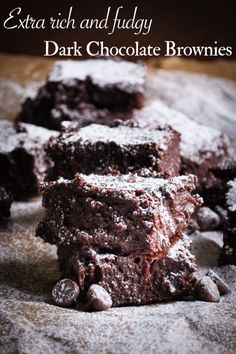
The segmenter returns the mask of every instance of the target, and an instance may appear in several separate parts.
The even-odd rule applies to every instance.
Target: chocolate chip
[[[230,292],[230,287],[225,283],[223,279],[212,270],[209,270],[206,275],[206,276],[210,277],[217,286],[220,293],[222,295],[226,294]]]
[[[66,307],[70,306],[74,304],[78,298],[80,291],[78,286],[73,280],[69,279],[63,279],[56,284],[52,291],[52,298],[55,304],[62,307]]]
[[[221,222],[219,215],[209,208],[207,207],[201,207],[198,212],[197,215],[197,220],[201,231],[202,230],[203,231],[216,229],[220,224]]]
[[[91,286],[90,287],[87,293],[87,299],[90,305],[94,310],[101,311],[109,309],[112,305],[112,300],[110,296],[106,290],[102,287],[96,284],[95,284]]]
[[[207,276],[202,277],[204,278],[198,280],[195,285],[194,292],[197,299],[200,300],[210,302],[219,302],[220,298],[220,294],[218,288],[211,278]]]
[[[197,222],[193,219],[192,218],[189,222],[188,226],[185,229],[185,230],[188,236],[189,235],[190,235],[198,230],[199,230],[199,226]]]

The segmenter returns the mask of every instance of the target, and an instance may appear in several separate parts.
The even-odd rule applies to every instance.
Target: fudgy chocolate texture
[[[43,128],[32,126],[28,124],[20,124],[15,128],[11,122],[6,120],[0,120],[0,168],[1,172],[0,179],[0,185],[2,186],[12,195],[13,199],[19,200],[27,198],[37,194],[39,191],[39,182],[43,180],[44,174],[49,165],[49,160],[45,152],[45,145],[49,138],[54,133]]]
[[[200,184],[205,184],[210,170],[216,167],[223,157],[227,156],[229,151],[229,145],[228,138],[215,129],[199,124],[183,114],[172,109],[167,106],[160,101],[155,100],[142,109],[135,112],[132,121],[128,123],[140,127],[154,129],[158,126],[169,125],[181,134],[180,148],[181,164],[181,173],[191,173],[197,175]]]
[[[28,98],[24,103],[21,111],[18,117],[18,120],[44,126],[50,129],[54,129],[61,130],[61,122],[65,120],[77,121],[81,127],[94,122],[110,123],[116,116],[112,112],[116,111],[121,112],[128,112],[135,108],[141,108],[143,101],[144,85],[146,73],[146,69],[144,65],[119,60],[103,59],[95,59],[97,60],[74,61],[56,61],[48,75],[47,82],[39,91],[34,99]],[[120,117],[125,118],[125,115]]]
[[[236,266],[236,177],[235,179],[229,182],[227,186],[228,186],[228,191],[226,195],[227,218],[227,219],[224,232],[224,243],[221,254],[220,261],[221,264],[235,264]]]
[[[46,183],[43,192],[43,205],[46,209],[46,216],[37,227],[36,234],[49,243],[60,245],[71,245],[92,247],[99,252],[109,252],[115,254],[126,255],[131,252],[145,252],[163,254],[175,240],[181,237],[182,229],[187,226],[189,220],[196,206],[201,204],[201,198],[191,195],[196,186],[197,178],[191,175],[175,177],[170,179],[146,178],[128,175],[117,176],[83,175],[77,174],[74,180],[67,180],[61,179],[55,182]]]
[[[180,159],[179,154],[179,142],[180,138],[178,133],[168,127],[158,130],[143,129],[121,126],[111,128],[103,125],[94,124],[80,129],[76,132],[64,133],[57,137],[50,139],[47,149],[48,154],[54,164],[53,168],[49,171],[48,180],[55,180],[59,177],[72,179],[77,171],[86,174],[94,173],[99,174],[121,174],[136,173],[140,175],[148,172],[150,176],[159,173],[166,177],[178,175]]]
[[[0,219],[4,217],[9,217],[10,215],[10,209],[12,202],[12,198],[10,194],[8,193],[4,187],[0,186]]]
[[[92,284],[97,284],[103,287],[110,295],[114,306],[129,305],[141,305],[154,302],[168,300],[177,299],[189,294],[196,280],[194,273],[196,269],[195,260],[189,251],[189,241],[186,239],[177,241],[170,249],[169,252],[161,257],[157,257],[143,254],[133,254],[126,256],[120,256],[109,254],[99,254],[89,248],[84,249],[77,252],[73,247],[69,248],[60,246],[58,250],[58,257],[61,270],[64,276],[73,278],[79,285],[81,292],[80,298],[85,299],[87,291]]]

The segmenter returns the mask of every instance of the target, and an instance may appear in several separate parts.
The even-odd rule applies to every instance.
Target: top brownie
[[[139,177],[131,175],[114,176],[88,175],[77,174],[74,180],[59,179],[58,181],[46,183],[43,189],[43,205],[46,209],[46,216],[38,226],[36,234],[49,243],[60,245],[71,245],[75,247],[90,246],[100,253],[110,253],[123,255],[138,251],[161,254],[167,250],[177,239],[182,237],[182,229],[187,226],[189,219],[197,205],[201,204],[201,199],[197,196],[192,194],[196,186],[196,177],[191,175],[187,176],[180,176],[169,179]]]
[[[161,102],[156,100],[139,111],[136,111],[132,120],[134,125],[152,129],[158,126],[162,126],[167,124],[174,128],[177,132],[181,134],[180,146],[181,166],[181,173],[191,173],[198,176],[199,183],[205,183],[210,170],[216,167],[223,158],[229,154],[229,141],[227,137],[217,130],[200,124],[190,119],[185,115],[170,108]]]
[[[122,126],[115,127],[111,128],[103,125],[92,124],[77,131],[62,134],[58,137],[50,139],[47,149],[48,153],[54,164],[53,168],[49,172],[48,179],[53,180],[62,177],[72,179],[77,171],[86,174],[92,173],[101,174],[121,174],[136,173],[140,175],[155,175],[160,174],[168,177],[178,175],[179,171],[179,134],[169,127],[153,130]]]
[[[109,124],[109,120],[117,118],[125,119],[129,112],[134,108],[141,108],[143,101],[146,70],[145,65],[119,60],[91,59],[83,61],[56,61],[49,73],[47,82],[39,91],[34,99],[28,98],[24,103],[21,111],[18,117],[18,120],[44,126],[53,129],[61,130],[61,122],[65,120],[73,121],[77,121],[81,127],[94,122],[104,122]],[[113,112],[125,112],[126,114],[119,115]]]

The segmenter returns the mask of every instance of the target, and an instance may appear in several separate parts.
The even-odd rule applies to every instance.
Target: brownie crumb
[[[195,293],[196,299],[203,301],[210,302],[219,302],[220,300],[220,293],[217,286],[213,280],[208,276],[204,276],[203,278],[198,280],[195,285]]]
[[[78,286],[75,282],[70,279],[63,279],[56,284],[52,291],[52,298],[55,304],[62,307],[67,307],[72,305],[77,301],[80,291]]]
[[[229,293],[231,291],[229,286],[224,281],[221,277],[212,270],[209,270],[206,275],[206,276],[210,277],[217,286],[220,293],[222,295]]]
[[[95,284],[91,286],[90,287],[87,293],[87,299],[91,307],[95,310],[99,311],[103,311],[108,309],[112,307],[112,300],[110,296],[106,290],[103,287],[96,284]]]
[[[198,212],[197,216],[197,220],[201,231],[211,230],[215,229],[220,226],[221,220],[218,214],[216,213],[208,207],[201,207]]]

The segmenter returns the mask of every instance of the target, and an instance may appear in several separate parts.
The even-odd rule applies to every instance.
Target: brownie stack
[[[47,174],[47,180],[43,187],[43,205],[46,211],[45,217],[38,226],[35,234],[48,242],[57,246],[59,263],[63,277],[75,280],[79,287],[80,299],[85,301],[90,287],[95,284],[103,287],[112,298],[113,306],[148,303],[179,298],[190,294],[196,280],[195,275],[196,267],[195,260],[189,250],[189,241],[183,231],[195,209],[202,202],[198,195],[193,194],[197,184],[197,178],[193,175],[179,176],[180,166],[180,133],[166,123],[159,125],[157,119],[152,126],[135,126],[134,119],[129,125],[121,123],[119,114],[128,117],[132,108],[141,108],[144,98],[144,82],[146,69],[140,64],[100,59],[74,63],[69,61],[56,62],[49,74],[48,80],[35,99],[24,106],[19,119],[51,126],[63,131],[59,137],[50,138],[46,151],[53,164]],[[81,106],[88,111],[89,121],[82,113]],[[94,116],[96,123],[102,123],[107,125],[92,124]],[[103,115],[103,122],[97,118],[99,114]],[[42,113],[48,120],[42,121]]]
[[[46,216],[38,226],[36,234],[46,241],[57,245],[59,262],[63,276],[74,279],[79,285],[81,293],[80,297],[83,301],[89,288],[92,284],[99,284],[112,296],[113,306],[133,304],[141,304],[177,298],[188,294],[196,280],[194,274],[196,269],[194,257],[189,253],[189,242],[182,233],[196,207],[202,200],[191,192],[196,188],[196,177],[191,175],[175,177],[169,179],[140,177],[133,175],[110,176],[77,174],[73,180],[61,179],[44,184],[43,205],[46,210]]]

